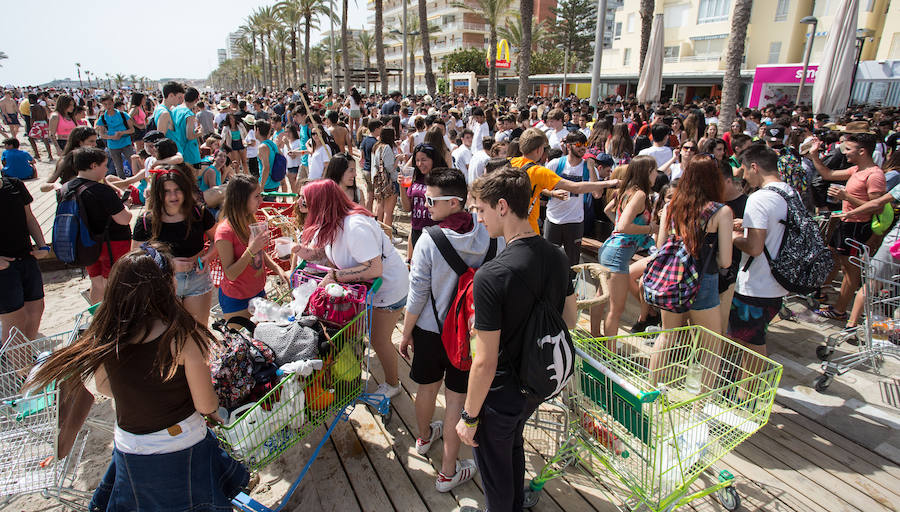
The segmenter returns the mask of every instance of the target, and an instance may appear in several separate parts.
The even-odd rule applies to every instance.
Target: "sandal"
[[[815,314],[822,317],[830,319],[839,320],[846,320],[849,316],[847,312],[839,313],[834,310],[831,306],[824,306],[816,310],[815,309]]]

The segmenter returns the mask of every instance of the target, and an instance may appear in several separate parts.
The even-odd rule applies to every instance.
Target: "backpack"
[[[108,128],[108,124],[105,120],[106,113],[101,113],[97,121],[98,124],[102,123],[106,127]],[[127,129],[128,124],[127,123],[127,119],[125,113],[120,110],[117,110],[121,118],[124,125]]]
[[[230,328],[223,322],[218,322],[212,326],[223,334],[224,338],[221,343],[210,345],[210,369],[213,386],[221,404],[228,409],[239,406],[248,398],[255,387],[274,378],[277,368],[274,364],[275,358],[274,352],[263,343],[252,339],[242,331]]]
[[[472,358],[470,345],[471,333],[471,328],[474,321],[474,276],[477,269],[468,266],[453,248],[449,240],[439,226],[431,226],[426,229],[442,256],[458,276],[456,292],[450,303],[450,307],[443,321],[438,313],[433,292],[431,296],[432,309],[441,333],[441,337],[445,350],[452,365],[460,370],[467,371],[471,368]],[[496,255],[497,245],[497,240],[492,237],[482,265],[492,259]]]
[[[786,219],[780,221],[785,227],[777,256],[773,259],[765,245],[764,250],[772,275],[779,284],[788,291],[793,293],[808,294],[815,292],[822,286],[833,268],[834,262],[831,251],[824,244],[818,226],[805,208],[798,195],[790,194],[776,187],[768,186],[761,189],[774,191],[785,200],[787,207]],[[750,257],[743,268],[746,272],[752,262],[754,257]]]
[[[681,313],[689,310],[699,290],[702,265],[690,253],[685,246],[681,237],[672,234],[653,256],[643,273],[643,296],[647,304],[670,312]],[[708,221],[724,205],[713,202],[701,212],[701,230],[705,232]]]
[[[274,161],[270,170],[269,179],[273,182],[282,182],[286,176],[287,170],[287,161],[285,157],[277,148],[272,140],[266,140],[262,142],[267,145],[270,151],[272,151],[274,155]]]
[[[64,263],[84,267],[94,264],[99,258],[104,240],[96,240],[89,227],[86,211],[81,199],[81,194],[89,187],[89,183],[83,183],[75,187],[71,180],[57,191],[57,209],[53,225],[52,238],[52,245],[57,258]],[[106,236],[109,225],[109,220],[103,234],[110,253],[110,261],[113,262],[111,247]]]
[[[586,161],[582,161],[582,177],[579,179],[572,179],[575,177],[569,176],[567,177],[563,175],[567,161],[567,156],[565,155],[559,158],[555,172],[559,176],[574,182],[584,181],[585,182],[590,181],[590,172]],[[582,194],[584,207],[587,208],[591,207],[593,198],[592,194]]]
[[[501,263],[502,266],[513,272],[532,294],[534,299],[532,309],[522,331],[522,350],[518,364],[511,362],[511,369],[522,392],[543,401],[549,400],[559,394],[564,388],[574,372],[575,349],[568,328],[560,312],[525,283],[529,282],[516,270]],[[542,277],[539,282],[547,282]],[[539,268],[546,268],[543,264]]]

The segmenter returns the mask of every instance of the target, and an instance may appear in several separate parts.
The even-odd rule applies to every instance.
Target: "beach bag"
[[[391,149],[386,146],[382,146],[379,152],[374,159],[375,169],[373,176],[373,180],[374,196],[379,199],[384,199],[394,196],[394,191],[393,184],[384,167],[383,155],[386,150]]]
[[[366,289],[363,285],[341,285],[345,292],[344,296],[338,297],[331,296],[326,289],[322,287],[316,288],[309,300],[307,308],[307,314],[316,316],[324,322],[338,327],[342,327],[351,321],[365,307]]]
[[[103,242],[96,240],[90,231],[84,207],[80,196],[89,186],[86,182],[74,187],[74,182],[70,181],[57,191],[57,199],[58,203],[52,231],[52,245],[57,258],[64,263],[84,267],[94,264],[100,257]],[[113,260],[108,240],[106,244],[110,252],[110,262]],[[108,231],[109,220],[103,234]]]
[[[222,321],[214,323],[213,327],[221,332],[224,337],[220,344],[212,344],[210,354],[210,369],[214,389],[221,405],[229,409],[239,406],[250,396],[257,384],[263,384],[273,379],[277,368],[274,364],[275,358],[274,353],[265,344],[251,340],[241,331],[229,328]]]
[[[643,273],[643,295],[646,303],[666,311],[677,313],[683,313],[689,310],[698,292],[700,284],[700,266],[684,245],[682,237],[672,234],[653,256]],[[701,230],[705,232],[706,226],[710,218],[723,206],[719,203],[710,203],[701,214]]]
[[[884,206],[881,212],[878,213],[873,216],[871,222],[871,227],[874,234],[879,236],[885,234],[890,229],[894,222],[895,218],[895,212],[893,206],[889,203]]]
[[[431,296],[432,309],[439,328],[443,345],[451,364],[458,369],[468,371],[472,364],[471,344],[472,328],[474,321],[474,276],[477,269],[470,267],[463,261],[439,226],[431,226],[426,229],[442,256],[457,275],[457,286],[448,311],[443,321],[438,313],[433,292]],[[497,240],[492,237],[482,265],[496,256]]]
[[[774,186],[767,186],[762,190],[772,190],[784,199],[787,205],[787,214],[785,219],[780,221],[785,227],[777,256],[773,259],[765,246],[764,251],[774,278],[787,291],[806,295],[814,292],[822,286],[833,268],[834,262],[831,251],[824,244],[817,224],[805,208],[798,195],[790,194]],[[743,268],[747,271],[754,258],[750,257]]]
[[[262,142],[266,144],[269,149],[274,155],[274,159],[270,173],[269,179],[273,182],[282,182],[286,176],[287,170],[287,161],[284,155],[278,151],[274,143],[270,140],[266,140]]]

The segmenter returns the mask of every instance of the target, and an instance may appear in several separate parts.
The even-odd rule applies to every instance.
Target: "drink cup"
[[[275,240],[275,248],[276,254],[279,259],[285,260],[289,258],[291,254],[291,249],[293,244],[293,240],[289,237],[280,237]]]
[[[413,181],[414,168],[410,166],[408,167],[400,167],[400,185],[405,188],[410,187]]]
[[[250,237],[253,238],[257,236],[267,234],[268,230],[268,226],[266,222],[258,222],[250,225]]]

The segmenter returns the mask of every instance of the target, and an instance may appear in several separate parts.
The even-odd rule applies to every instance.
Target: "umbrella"
[[[827,114],[833,119],[844,112],[852,89],[852,77],[856,56],[856,36],[858,12],[858,0],[842,0],[828,33],[823,53],[814,81],[812,104],[815,112]]]
[[[664,50],[664,39],[663,14],[656,14],[654,17],[646,55],[640,75],[636,95],[638,103],[659,102],[662,85],[662,73]]]

